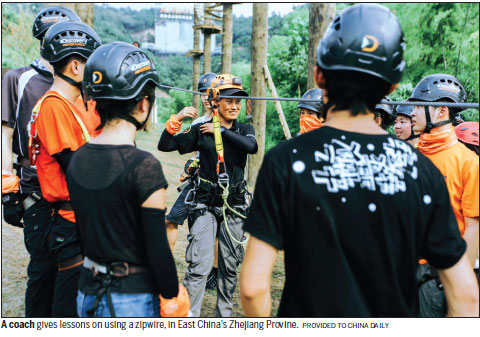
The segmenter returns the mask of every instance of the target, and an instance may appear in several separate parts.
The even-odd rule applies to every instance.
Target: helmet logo
[[[82,38],[64,38],[66,39],[61,39],[60,42],[63,46],[84,46],[87,44],[87,40]]]
[[[311,99],[311,95],[307,95],[306,99],[307,97],[307,99]]]
[[[377,38],[371,35],[366,34],[363,38],[362,40],[362,44],[361,45],[362,51],[368,52],[372,52],[376,50],[377,49],[379,44]]]
[[[101,82],[102,80],[102,76],[101,72],[97,71],[94,71],[92,75],[92,80],[93,84],[97,84]]]
[[[64,21],[68,21],[69,19],[70,18],[59,16],[45,16],[47,17],[43,17],[39,20],[43,23],[56,22]]]
[[[460,91],[461,90],[457,87],[453,85],[449,85],[441,84],[441,83],[437,85],[438,88],[442,90],[450,91],[455,93],[459,93]]]
[[[203,81],[205,84],[207,82],[207,78],[204,78]]]
[[[131,71],[134,71],[134,74],[138,74],[147,70],[151,69],[150,62],[151,61],[145,61],[140,63],[132,65],[130,68]]]

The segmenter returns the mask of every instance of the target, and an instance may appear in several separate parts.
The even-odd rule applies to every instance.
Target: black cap
[[[32,29],[32,33],[34,38],[41,40],[48,29],[56,23],[66,21],[81,22],[80,17],[72,10],[68,8],[60,6],[52,6],[44,9],[39,12],[36,17]]]
[[[83,83],[82,83],[85,94],[87,100],[106,99],[125,100],[135,98],[147,82],[152,81],[155,85],[159,86],[159,78],[152,60],[139,48],[127,43],[121,42],[115,42],[106,44],[97,49],[90,57],[87,62],[85,68]]]
[[[242,96],[247,97],[249,96],[247,92],[243,90],[235,88],[232,88],[228,89],[220,90],[220,95],[223,96]]]
[[[42,57],[51,63],[57,62],[71,55],[76,54],[88,59],[95,49],[97,49],[102,44],[100,39],[94,30],[86,24],[79,22],[58,22],[51,27],[44,36],[40,50]]]
[[[405,66],[403,55],[405,48],[405,43],[403,33],[397,18],[388,8],[375,4],[357,4],[344,10],[329,25],[317,48],[317,62],[320,67],[327,70],[339,70],[356,71],[369,74],[382,79],[391,84],[399,83]]]

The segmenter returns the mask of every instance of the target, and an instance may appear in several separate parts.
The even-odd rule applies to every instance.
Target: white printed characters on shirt
[[[417,155],[407,143],[389,137],[383,144],[383,152],[378,155],[371,153],[374,149],[373,143],[366,146],[370,153],[364,153],[360,144],[354,141],[348,143],[333,138],[330,143],[325,143],[323,152],[318,150],[314,152],[314,158],[317,163],[324,163],[323,168],[310,170],[315,184],[325,185],[330,193],[335,193],[359,187],[373,191],[379,190],[382,194],[391,195],[406,190],[405,178],[407,174],[413,179],[417,179],[418,172],[415,164],[418,159]],[[293,164],[293,168],[296,173],[301,173],[305,169],[299,170],[299,160]]]

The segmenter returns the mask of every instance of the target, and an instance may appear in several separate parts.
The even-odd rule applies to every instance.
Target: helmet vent
[[[474,132],[472,134],[473,136],[478,137],[478,134]]]
[[[67,36],[67,32],[62,32],[60,35],[60,36],[65,37]]]

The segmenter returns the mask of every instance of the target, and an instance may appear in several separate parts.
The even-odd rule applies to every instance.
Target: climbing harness
[[[27,127],[27,131],[29,135],[29,144],[28,142],[29,149],[29,153],[30,161],[31,165],[35,165],[36,161],[36,157],[39,152],[39,146],[37,137],[38,135],[35,125],[36,120],[38,116],[41,106],[44,100],[49,97],[54,97],[58,98],[64,102],[69,106],[72,113],[82,130],[83,136],[86,142],[89,142],[91,139],[90,135],[85,125],[79,116],[75,112],[71,107],[71,103],[69,102],[63,97],[57,94],[51,93],[41,98],[34,107],[32,111],[32,116],[30,121]]]
[[[223,200],[222,213],[227,232],[230,237],[235,243],[242,244],[246,243],[249,240],[246,238],[241,241],[235,238],[232,234],[229,228],[226,213],[227,208],[234,214],[245,220],[247,218],[229,205],[227,200],[229,195],[229,177],[226,169],[226,165],[224,159],[224,151],[221,133],[221,127],[219,117],[218,105],[215,104],[220,96],[219,86],[225,84],[232,84],[237,86],[241,86],[241,80],[235,77],[228,80],[222,80],[207,90],[208,101],[212,110],[215,145],[218,159],[216,169],[218,180],[218,185],[222,190],[221,196]],[[224,171],[220,174],[220,167],[221,163]],[[230,95],[225,97],[231,97]]]
[[[111,295],[111,284],[114,278],[114,277],[119,278],[126,277],[130,275],[145,272],[149,269],[145,267],[141,266],[130,265],[126,262],[116,262],[103,265],[92,260],[86,256],[84,259],[83,267],[87,268],[92,272],[94,277],[100,276],[102,284],[97,293],[92,308],[87,311],[88,317],[93,317],[100,304],[102,298],[106,293],[108,307],[111,317],[116,317]]]

